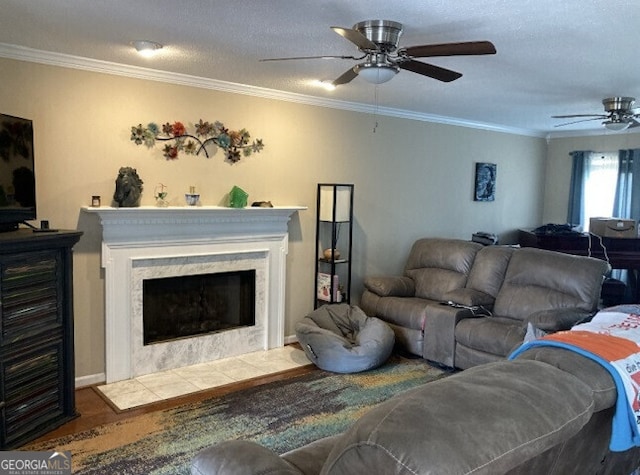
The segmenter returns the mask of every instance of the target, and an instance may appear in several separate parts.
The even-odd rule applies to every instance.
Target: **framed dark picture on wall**
[[[477,162],[475,170],[475,182],[474,201],[494,201],[495,199],[496,176],[497,170],[497,165],[493,163],[483,163]]]

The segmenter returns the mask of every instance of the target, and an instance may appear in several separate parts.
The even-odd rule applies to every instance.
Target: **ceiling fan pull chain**
[[[378,122],[377,118],[378,114],[378,86],[376,83],[374,86],[374,122],[373,133],[375,134],[378,127]]]

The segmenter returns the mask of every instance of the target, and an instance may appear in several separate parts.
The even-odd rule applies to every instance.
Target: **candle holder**
[[[196,193],[195,190],[195,186],[190,186],[189,189],[189,193],[185,193],[185,200],[188,206],[196,206],[199,202],[200,194]]]

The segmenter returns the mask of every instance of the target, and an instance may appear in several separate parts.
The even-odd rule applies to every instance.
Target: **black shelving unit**
[[[48,233],[34,233],[30,229],[0,233],[0,449],[16,448],[76,417],[74,357],[72,268],[72,248],[83,233],[75,231],[63,231]]]
[[[353,206],[354,184],[337,184],[319,183],[317,189],[316,243],[314,309],[326,304],[343,303],[350,303],[351,292],[352,246],[353,224]]]

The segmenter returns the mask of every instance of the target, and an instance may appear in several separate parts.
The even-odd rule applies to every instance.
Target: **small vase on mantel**
[[[167,207],[169,204],[167,200],[168,193],[167,188],[164,184],[160,183],[156,186],[154,192],[154,196],[156,200],[156,206],[161,207]]]
[[[190,206],[195,206],[199,203],[200,194],[196,193],[195,186],[190,186],[189,189],[189,193],[185,193],[185,200],[187,205]]]

